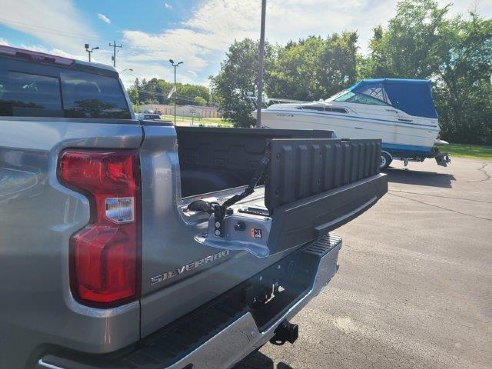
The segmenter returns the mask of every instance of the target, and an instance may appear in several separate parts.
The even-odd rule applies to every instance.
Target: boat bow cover
[[[434,103],[432,98],[431,81],[427,80],[407,79],[366,79],[359,82],[348,90],[373,96],[383,100],[387,97],[388,103],[412,116],[416,116],[432,118],[438,118]]]

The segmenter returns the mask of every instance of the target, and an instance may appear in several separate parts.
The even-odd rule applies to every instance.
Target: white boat
[[[381,138],[382,145],[381,169],[385,169],[394,158],[404,160],[406,165],[409,161],[422,161],[426,158],[435,158],[438,164],[446,166],[449,161],[449,155],[440,153],[435,145],[439,140],[440,131],[437,113],[432,98],[430,80],[393,79],[367,79],[327,99],[314,102],[274,104],[263,110],[261,116],[262,126],[268,128],[333,130],[339,138]]]

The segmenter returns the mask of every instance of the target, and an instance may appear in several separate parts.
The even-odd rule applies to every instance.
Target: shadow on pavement
[[[406,169],[399,169],[390,167],[385,171],[388,176],[388,180],[391,182],[406,184],[429,186],[435,187],[450,188],[452,187],[452,181],[456,180],[454,176],[455,175],[432,172],[420,171],[414,171]]]
[[[259,351],[256,351],[248,356],[242,361],[236,365],[233,369],[295,369],[290,366],[282,362],[278,363],[276,367],[272,359],[271,359]]]

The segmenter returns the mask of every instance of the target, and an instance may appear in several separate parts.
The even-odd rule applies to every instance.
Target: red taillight
[[[86,195],[89,199],[91,208],[91,223],[70,238],[70,273],[72,292],[76,298],[82,302],[90,305],[113,306],[135,300],[138,294],[140,239],[139,230],[140,218],[138,193],[140,188],[139,165],[137,151],[89,151],[67,150],[62,153],[59,160],[58,173],[61,182],[71,188]]]

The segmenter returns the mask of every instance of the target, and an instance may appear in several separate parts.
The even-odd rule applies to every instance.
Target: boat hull
[[[419,154],[426,156],[431,153],[439,130],[437,123],[426,120],[407,122],[396,121],[384,116],[378,116],[378,118],[364,117],[353,115],[340,114],[321,112],[292,111],[282,109],[274,110],[267,109],[262,111],[262,125],[269,128],[292,129],[333,130],[339,138],[373,138],[382,139],[383,149],[393,152],[410,155]]]

